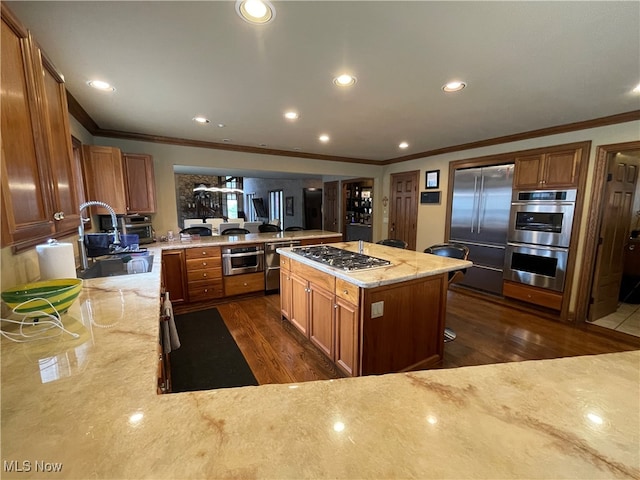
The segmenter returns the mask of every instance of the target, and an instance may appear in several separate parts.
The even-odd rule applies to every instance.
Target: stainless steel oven
[[[264,251],[260,245],[238,245],[240,246],[226,247],[222,247],[222,255],[223,275],[228,276],[247,273],[260,272],[264,271]]]
[[[546,245],[558,247],[568,247],[570,242],[575,208],[576,190],[553,191],[544,190],[530,191],[513,191],[508,236],[508,241],[512,242],[539,245]]]
[[[565,279],[568,254],[568,248],[519,244],[508,242],[506,249],[504,279],[557,291],[563,291]]]

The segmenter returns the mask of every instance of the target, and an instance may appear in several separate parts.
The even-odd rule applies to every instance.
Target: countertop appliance
[[[264,262],[265,268],[265,291],[272,291],[279,290],[280,284],[280,256],[277,252],[278,248],[294,247],[299,246],[301,242],[298,240],[290,240],[286,241],[271,242],[265,243],[264,252],[265,258]]]
[[[473,262],[473,267],[468,270],[460,284],[502,295],[503,271],[512,194],[514,164],[499,165],[456,170],[454,178],[450,236],[449,241],[462,244],[469,248],[469,260]]]
[[[235,247],[222,247],[222,257],[223,275],[228,276],[243,274],[248,273],[262,272],[264,268],[264,250],[258,245],[244,245]]]
[[[571,237],[577,189],[567,190],[540,190],[514,191],[512,201],[508,238],[505,261],[504,279],[561,292],[563,292]]]
[[[318,245],[314,246],[292,248],[292,252],[317,262],[336,268],[347,271],[353,271],[387,266],[392,263],[387,260],[326,245]]]
[[[139,236],[139,244],[143,244],[152,243],[154,240],[154,233],[150,217],[137,214],[132,214],[130,215],[117,215],[117,223],[119,232],[123,234],[134,234]],[[112,221],[110,215],[99,215],[100,229],[104,232],[109,232],[113,229],[111,225]]]

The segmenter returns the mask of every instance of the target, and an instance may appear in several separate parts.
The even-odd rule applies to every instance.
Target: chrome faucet
[[[79,252],[80,256],[81,268],[83,271],[89,268],[86,248],[84,244],[84,239],[85,235],[84,230],[84,223],[90,220],[81,216],[84,209],[90,206],[100,206],[109,211],[111,217],[113,230],[114,240],[111,245],[120,245],[120,239],[117,227],[117,218],[114,209],[106,203],[98,201],[88,201],[79,205],[80,223],[78,230],[79,235],[78,242]]]

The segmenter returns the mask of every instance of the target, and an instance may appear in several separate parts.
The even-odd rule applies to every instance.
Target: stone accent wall
[[[175,174],[176,197],[178,224],[179,228],[183,227],[185,219],[192,218],[202,218],[203,216],[209,218],[222,216],[221,203],[221,193],[206,192],[206,198],[197,198],[193,191],[194,188],[201,184],[208,186],[218,186],[218,176],[202,175]]]

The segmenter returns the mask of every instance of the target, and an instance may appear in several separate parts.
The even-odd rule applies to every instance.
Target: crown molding
[[[71,94],[67,91],[68,106],[69,112],[91,135],[96,136],[134,140],[183,146],[259,154],[351,163],[375,165],[387,165],[444,154],[541,137],[621,123],[640,120],[640,110],[636,110],[619,114],[583,121],[549,127],[473,142],[436,149],[380,161],[358,158],[317,154],[295,151],[282,150],[204,141],[113,130],[101,129]]]

